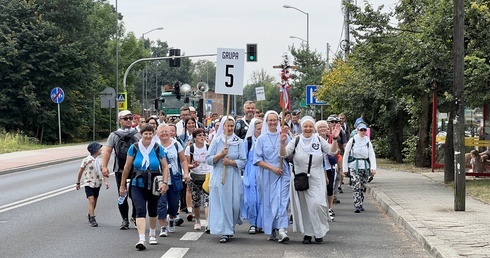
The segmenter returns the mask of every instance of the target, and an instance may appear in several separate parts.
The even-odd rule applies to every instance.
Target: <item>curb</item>
[[[0,175],[10,174],[13,173],[20,172],[26,170],[44,167],[52,165],[79,160],[83,159],[87,155],[85,155],[78,157],[74,157],[62,159],[46,161],[47,162],[42,162],[30,165],[16,167],[14,168],[2,170],[0,171]]]
[[[453,249],[448,246],[438,237],[423,224],[421,223],[414,217],[384,193],[381,191],[376,191],[376,187],[373,187],[366,185],[367,191],[375,200],[380,206],[385,213],[392,217],[396,224],[401,228],[407,231],[428,253],[434,257],[440,258],[461,257]]]

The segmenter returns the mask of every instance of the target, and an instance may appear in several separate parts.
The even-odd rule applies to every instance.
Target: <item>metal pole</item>
[[[115,106],[115,110],[116,118],[118,115],[118,105],[117,98],[119,93],[118,82],[118,74],[119,54],[119,41],[118,18],[118,1],[116,0],[116,87]],[[116,121],[116,128],[118,128],[118,125]]]
[[[59,132],[59,143],[61,146],[61,130],[60,115],[60,105],[58,102],[58,116]]]
[[[96,96],[94,93],[93,98],[93,141],[95,141],[95,107],[96,109],[95,105],[95,101],[96,99],[95,96]]]
[[[306,13],[307,19],[307,47],[309,50],[309,13]]]

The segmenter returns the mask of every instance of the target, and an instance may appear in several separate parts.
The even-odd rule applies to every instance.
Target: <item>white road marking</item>
[[[188,232],[184,234],[180,240],[189,241],[195,241],[197,240],[202,236],[203,232]]]
[[[161,258],[180,258],[184,257],[184,255],[188,252],[189,248],[175,248],[171,247]]]

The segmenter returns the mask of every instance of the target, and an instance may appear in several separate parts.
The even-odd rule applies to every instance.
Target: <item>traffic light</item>
[[[172,67],[180,67],[180,58],[173,58],[169,59],[169,66]],[[178,56],[182,55],[179,53],[181,53],[180,49],[170,49],[169,52],[169,56]]]
[[[176,96],[177,100],[179,100],[179,102],[181,98],[180,87],[180,82],[178,81],[177,80],[174,84],[174,93]]]
[[[257,44],[247,44],[247,62],[256,62],[257,60]]]

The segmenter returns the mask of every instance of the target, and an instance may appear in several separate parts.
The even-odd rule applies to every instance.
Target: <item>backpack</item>
[[[252,136],[251,136],[247,138],[246,137],[247,143],[247,149],[248,147],[247,152],[247,158],[249,153],[249,152],[252,146]]]
[[[132,131],[128,134],[120,133],[122,132],[115,131],[114,134],[119,137],[114,147],[115,155],[114,170],[116,170],[116,164],[117,166],[117,170],[120,171],[123,169],[126,162],[127,153],[130,146],[139,140],[134,136],[138,133],[135,129],[134,131]]]
[[[193,160],[193,155],[195,147],[194,144],[192,144],[188,147],[190,147],[190,163],[192,163],[194,159]],[[209,147],[209,145],[208,144],[205,144],[207,151]]]

